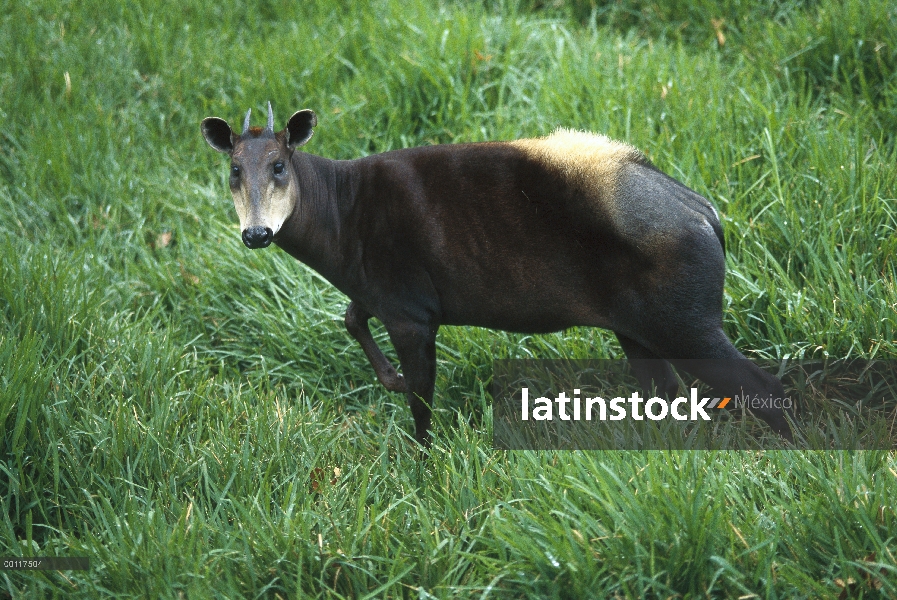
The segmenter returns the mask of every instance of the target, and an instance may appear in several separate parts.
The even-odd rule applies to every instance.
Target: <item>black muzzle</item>
[[[273,238],[273,233],[271,229],[267,227],[257,226],[246,228],[242,233],[242,238],[243,242],[248,248],[253,249],[264,248],[270,245]]]

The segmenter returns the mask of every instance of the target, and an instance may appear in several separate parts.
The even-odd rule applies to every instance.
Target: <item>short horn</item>
[[[244,122],[242,135],[243,134],[247,134],[246,133],[249,129],[250,125],[251,107],[247,112]]]
[[[270,100],[268,103],[268,113],[267,126],[267,130],[273,133],[274,121],[273,111],[271,105]]]

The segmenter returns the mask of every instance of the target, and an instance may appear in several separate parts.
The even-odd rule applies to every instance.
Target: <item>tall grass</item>
[[[90,572],[0,572],[0,589],[10,597],[677,597],[893,597],[897,592],[897,461],[892,453],[504,453],[491,450],[490,383],[492,358],[615,357],[621,354],[613,335],[586,328],[536,337],[449,326],[439,334],[435,442],[429,461],[419,462],[403,397],[385,392],[341,323],[346,300],[325,281],[278,250],[248,252],[240,242],[220,157],[204,146],[197,125],[207,115],[236,119],[271,100],[279,123],[298,108],[314,108],[320,122],[308,152],[348,159],[410,145],[536,136],[562,126],[600,131],[642,147],[656,164],[712,200],[723,214],[728,253],[725,327],[746,354],[768,357],[897,357],[897,182],[895,53],[897,12],[889,2],[744,3],[719,1],[590,4],[271,1],[211,4],[199,1],[126,3],[48,1],[7,3],[0,13],[0,488],[0,555],[90,556]],[[380,325],[374,335],[396,360]]]

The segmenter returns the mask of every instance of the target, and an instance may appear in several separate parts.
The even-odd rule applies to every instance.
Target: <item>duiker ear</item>
[[[220,152],[231,153],[233,150],[233,133],[227,122],[222,119],[215,117],[208,117],[203,120],[201,124],[202,133],[207,143],[214,149]]]
[[[286,129],[287,135],[287,145],[291,150],[303,145],[309,141],[314,133],[312,128],[317,125],[317,119],[315,113],[309,109],[304,109],[293,114],[288,121]]]

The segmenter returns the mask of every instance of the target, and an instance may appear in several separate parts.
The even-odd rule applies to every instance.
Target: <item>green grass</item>
[[[603,132],[640,146],[658,166],[713,200],[724,216],[729,265],[725,301],[726,330],[740,349],[755,357],[897,357],[897,7],[883,0],[755,3],[721,0],[591,3],[286,2],[210,3],[198,0],[134,3],[27,1],[5,3],[0,14],[0,452],[0,555],[90,556],[90,572],[0,572],[0,593],[15,597],[627,597],[895,597],[897,593],[897,455],[893,452],[632,452],[504,453],[491,450],[490,383],[492,358],[618,357],[621,350],[608,332],[580,329],[553,335],[521,336],[470,328],[443,328],[439,338],[435,443],[429,460],[422,463],[408,435],[413,425],[402,396],[385,392],[341,322],[347,298],[277,249],[251,252],[242,247],[225,179],[225,163],[200,138],[198,121],[213,114],[234,121],[271,100],[279,123],[298,108],[314,108],[320,122],[308,152],[346,159],[403,146],[541,135],[560,125]],[[394,358],[379,323],[374,334]]]

